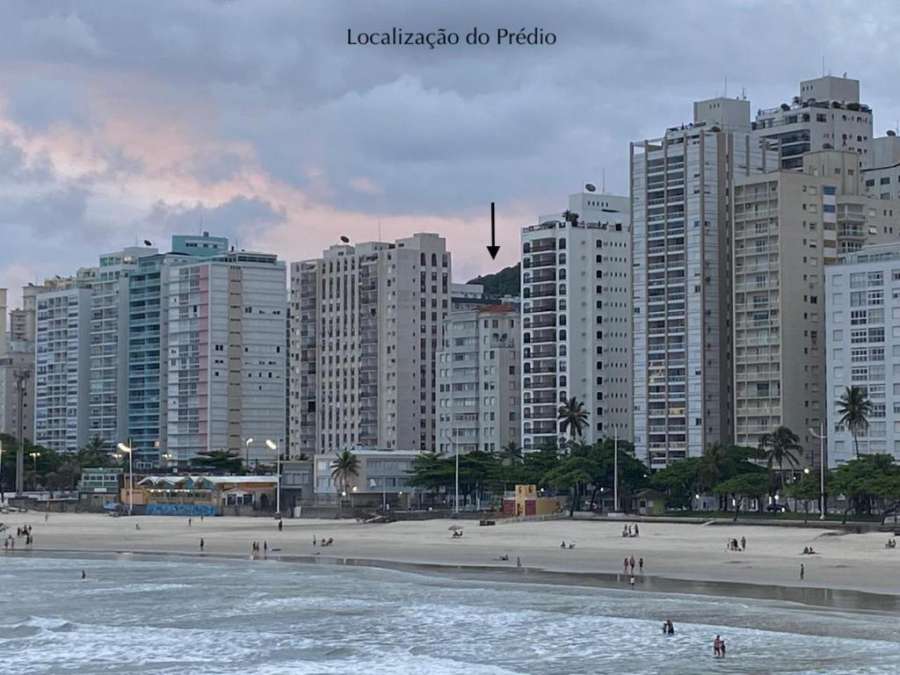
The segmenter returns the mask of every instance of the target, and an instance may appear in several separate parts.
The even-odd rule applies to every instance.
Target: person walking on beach
[[[264,558],[267,558],[268,547],[267,542],[268,541],[264,540],[263,547]]]
[[[804,580],[805,574],[805,567],[803,563],[801,563],[800,566],[800,581]]]
[[[644,561],[643,557],[640,557],[638,563],[639,561],[639,570],[641,574],[643,573]]]
[[[633,554],[630,558],[629,562],[632,575],[634,572],[634,570],[636,562],[633,556]]]
[[[284,521],[280,520],[278,522],[278,530],[280,533],[283,529],[283,522]]]
[[[631,588],[634,589],[635,583],[635,577],[633,576],[631,576],[629,581],[630,585]]]
[[[313,546],[315,547],[317,545],[317,541],[315,533],[313,536]]]
[[[202,552],[203,552],[205,544],[204,540],[201,536],[199,544],[200,550]]]
[[[718,658],[722,656],[722,641],[719,635],[716,635],[713,645],[714,652],[714,656]]]
[[[188,519],[188,523],[189,529],[192,525],[192,518],[189,517]]]
[[[624,560],[624,562],[623,573],[627,574],[628,573],[629,561],[627,556]]]
[[[635,523],[634,528],[634,536],[637,537],[639,536],[639,530],[638,525],[639,524]]]
[[[740,542],[742,551],[746,551],[746,546],[747,546],[746,542],[746,538],[742,535]]]

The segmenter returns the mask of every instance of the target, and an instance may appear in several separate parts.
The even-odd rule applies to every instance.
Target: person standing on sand
[[[628,565],[629,561],[627,556],[624,560],[624,562],[623,573],[627,574],[628,570]]]
[[[189,528],[192,527],[192,518],[189,517],[188,520],[188,524]]]
[[[313,546],[315,547],[317,545],[317,541],[315,533],[313,536]]]
[[[629,562],[632,575],[634,572],[634,570],[636,562],[633,556],[633,554],[630,558]]]
[[[203,552],[205,544],[204,540],[201,536],[199,544],[200,550],[202,552]]]
[[[723,654],[721,653],[722,649],[722,641],[719,635],[717,634],[713,644],[714,654],[715,657],[719,657]]]
[[[740,539],[741,545],[741,549],[744,551],[746,551],[746,538],[742,536],[741,541]]]
[[[633,576],[631,576],[629,581],[630,585],[631,588],[634,589],[635,583],[635,577]]]
[[[803,563],[801,563],[800,566],[800,581],[804,580],[805,574],[805,567]]]
[[[638,563],[639,561],[639,570],[641,574],[643,573],[644,561],[643,557],[640,557]]]

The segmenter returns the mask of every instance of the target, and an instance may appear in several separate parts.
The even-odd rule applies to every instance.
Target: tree
[[[778,464],[781,486],[784,489],[784,479],[783,466],[786,460],[792,466],[799,466],[799,460],[794,453],[801,449],[798,436],[785,426],[779,426],[774,432],[761,435],[759,443],[759,449],[766,461],[769,472],[772,473],[774,465]]]
[[[583,430],[587,427],[589,415],[585,409],[583,403],[572,397],[567,402],[560,406],[557,419],[560,421],[560,429],[564,434],[567,430],[570,435],[570,439],[573,443],[577,437],[581,437]]]
[[[735,500],[735,509],[734,522],[738,519],[739,512],[745,497],[760,499],[761,495],[766,494],[769,486],[769,478],[765,473],[756,472],[737,475],[714,486],[713,493],[730,496]]]
[[[103,439],[96,434],[87,444],[78,451],[77,456],[78,463],[81,468],[90,467],[105,467],[110,465],[111,461],[110,453]]]
[[[809,507],[810,501],[815,500],[820,498],[821,494],[819,472],[811,472],[809,473],[804,473],[800,480],[790,484],[785,488],[786,495],[794,499],[803,501],[805,510],[804,523],[808,523]]]
[[[851,510],[858,514],[871,512],[873,500],[886,498],[892,501],[893,495],[893,478],[900,473],[892,455],[882,454],[871,454],[845,463],[832,472],[829,491],[835,494],[839,493],[845,495],[846,503],[842,522],[846,522],[848,515]]]
[[[349,450],[344,449],[333,461],[331,465],[332,470],[331,475],[332,480],[338,492],[339,505],[339,509],[342,508],[342,497],[355,478],[358,477],[360,465],[358,457]]]
[[[656,472],[650,480],[651,486],[655,489],[666,494],[667,498],[666,503],[667,508],[685,508],[692,509],[695,494],[701,491],[701,472],[704,458],[696,457],[690,457],[673,463],[663,469]]]
[[[596,471],[591,458],[579,451],[568,456],[553,470],[544,477],[544,483],[556,489],[566,489],[570,491],[569,514],[570,518],[574,516],[574,512],[580,503],[585,487],[591,480]]]
[[[846,388],[838,402],[837,412],[841,416],[838,422],[840,426],[849,430],[854,438],[855,457],[859,459],[858,435],[868,428],[868,418],[871,413],[872,405],[864,389],[856,386],[851,386]]]

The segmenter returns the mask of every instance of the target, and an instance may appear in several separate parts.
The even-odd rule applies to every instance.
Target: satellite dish
[[[344,235],[341,235],[340,237],[340,241],[343,243],[348,244],[350,243],[350,238]]]
[[[589,183],[585,185],[585,190],[592,193],[596,191],[596,186],[593,184]]]

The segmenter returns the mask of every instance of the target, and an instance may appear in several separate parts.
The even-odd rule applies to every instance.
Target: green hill
[[[467,282],[470,284],[481,284],[484,288],[484,293],[485,297],[498,298],[505,296],[520,296],[520,265],[518,264],[505,268],[495,273],[477,277]]]

